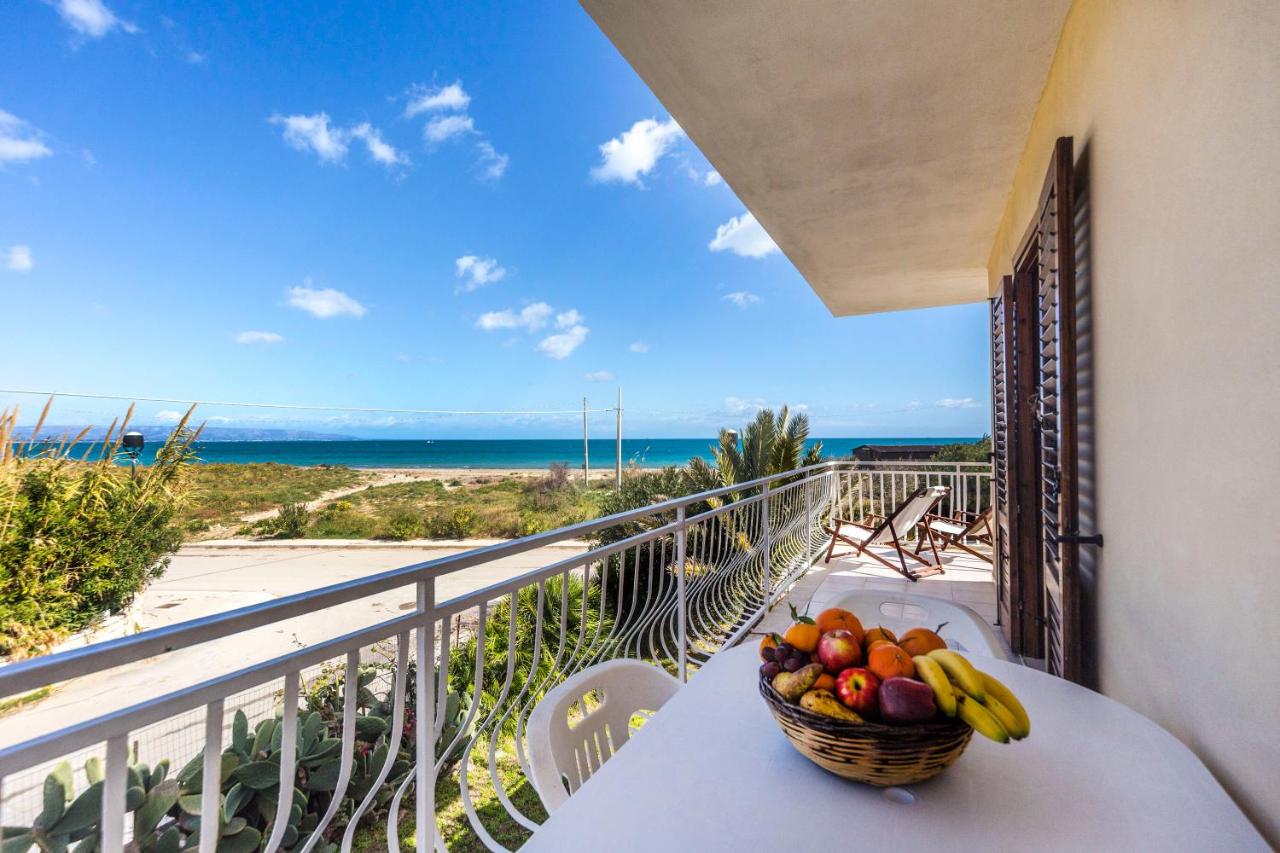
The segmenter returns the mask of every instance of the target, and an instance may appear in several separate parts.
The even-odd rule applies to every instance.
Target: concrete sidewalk
[[[0,719],[0,745],[7,745],[68,726],[291,651],[399,616],[414,607],[415,590],[408,585],[339,606],[63,683],[49,697]],[[462,552],[479,546],[470,542],[459,548],[442,543],[394,548],[367,547],[366,543],[337,547],[303,547],[297,543],[240,543],[241,548],[201,543],[180,550],[164,576],[141,594],[126,616],[127,633],[169,625]],[[438,602],[499,582],[587,550],[586,543],[560,543],[450,574],[436,580]]]

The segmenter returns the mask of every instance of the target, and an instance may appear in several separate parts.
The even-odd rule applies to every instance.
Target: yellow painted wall
[[[990,257],[991,287],[1010,269],[1010,259],[1033,213],[1055,138],[1073,135],[1077,153],[1089,149],[1093,303],[1097,522],[1106,539],[1096,575],[1099,689],[1164,725],[1198,754],[1274,846],[1280,846],[1280,3],[1273,0],[1078,0],[1070,13]]]

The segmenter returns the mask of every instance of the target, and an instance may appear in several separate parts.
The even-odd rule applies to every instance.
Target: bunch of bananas
[[[1024,738],[1030,733],[1030,720],[1022,704],[1006,686],[989,674],[979,671],[964,657],[953,650],[939,649],[912,658],[917,676],[933,690],[936,704],[940,712],[947,717],[957,717],[984,736],[1001,743]]]

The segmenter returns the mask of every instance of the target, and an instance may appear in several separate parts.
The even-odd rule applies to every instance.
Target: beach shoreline
[[[475,484],[482,481],[495,482],[508,479],[527,480],[541,479],[549,474],[549,468],[477,467],[448,467],[406,466],[388,467],[348,466],[355,470],[376,477],[381,483],[401,481],[438,480],[448,483],[455,481],[465,484]],[[611,481],[617,476],[615,467],[602,467],[589,469],[589,481],[594,482],[605,480]],[[567,471],[569,482],[582,482],[583,474],[580,467],[568,467]],[[662,470],[658,467],[650,466],[644,467],[624,466],[622,474]],[[300,467],[320,467],[316,466],[295,466]]]

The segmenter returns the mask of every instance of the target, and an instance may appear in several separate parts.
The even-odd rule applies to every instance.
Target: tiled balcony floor
[[[973,609],[993,627],[997,623],[996,596],[991,566],[978,558],[957,550],[950,550],[941,554],[944,573],[923,578],[914,582],[866,557],[835,556],[829,564],[819,559],[813,566],[770,611],[754,629],[753,633],[783,632],[792,623],[787,603],[794,604],[799,612],[815,615],[851,592],[864,589],[902,591],[954,601]],[[892,552],[885,548],[876,552],[892,560]]]

